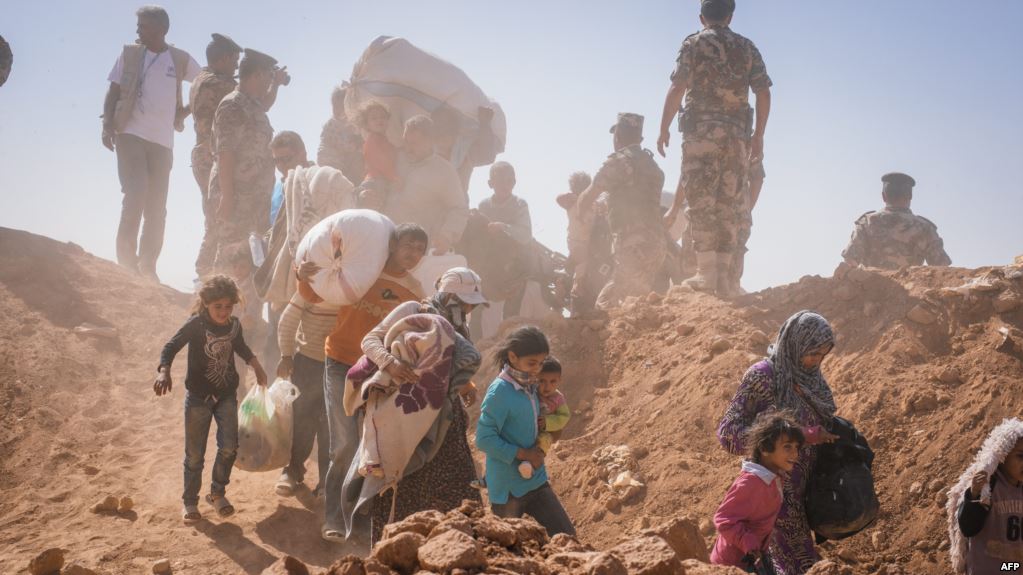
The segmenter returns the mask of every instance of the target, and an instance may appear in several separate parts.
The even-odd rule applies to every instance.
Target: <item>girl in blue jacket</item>
[[[544,526],[550,536],[560,533],[576,535],[572,523],[549,483],[544,462],[544,452],[536,446],[539,432],[540,404],[536,384],[542,365],[549,353],[549,343],[542,331],[533,326],[525,326],[511,333],[496,351],[496,364],[502,371],[489,387],[483,401],[476,436],[477,447],[486,454],[486,480],[492,511],[499,517],[520,517],[527,513]]]

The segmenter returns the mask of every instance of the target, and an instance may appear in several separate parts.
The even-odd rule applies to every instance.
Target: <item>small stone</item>
[[[658,409],[648,417],[645,423],[647,427],[651,427],[655,424],[658,417],[662,414],[662,410]]]
[[[935,494],[935,505],[938,507],[944,507],[947,502],[947,493],[943,491],[939,491],[939,492]]]
[[[928,325],[932,324],[937,320],[937,316],[919,304],[917,304],[906,315],[907,319],[922,325]]]
[[[646,529],[650,527],[651,523],[649,516],[644,516],[639,519],[638,524],[639,529]]]
[[[643,459],[649,455],[649,448],[643,445],[641,445],[631,449],[633,456],[637,459]]]
[[[751,345],[758,348],[767,346],[770,342],[769,337],[763,331],[759,330],[754,330],[750,335],[749,340]]]
[[[61,575],[100,575],[94,570],[84,566],[77,562],[74,562],[60,570]]]
[[[496,516],[488,514],[477,522],[474,529],[477,536],[484,537],[504,547],[512,547],[516,542],[516,532],[512,527]]]
[[[262,571],[261,575],[311,575],[308,567],[301,560],[289,555],[285,555],[269,567]],[[360,561],[353,566],[350,561],[348,566],[342,563],[330,572],[339,575],[365,575],[365,571]]]
[[[169,559],[160,559],[153,563],[152,568],[152,572],[156,575],[167,575],[172,572],[171,563]]]
[[[604,508],[613,513],[617,513],[621,510],[621,506],[622,502],[617,496],[611,493],[604,502]]]
[[[928,491],[934,493],[940,491],[944,486],[944,482],[940,479],[934,479],[927,485]]]
[[[923,484],[920,482],[913,482],[909,488],[909,493],[912,495],[920,495],[923,491]]]
[[[128,512],[134,509],[134,503],[133,499],[129,496],[123,496],[120,500],[118,508],[119,512]]]
[[[42,552],[30,561],[28,568],[31,575],[54,575],[58,573],[65,563],[64,550],[57,548],[51,548]]]
[[[680,336],[684,337],[689,335],[693,333],[695,329],[692,325],[686,324],[680,324],[676,326],[676,333]]]
[[[107,496],[102,501],[98,502],[92,506],[91,511],[95,513],[116,512],[118,508],[119,502],[117,498],[113,496]]]
[[[870,535],[871,544],[874,550],[879,551],[883,548],[883,540],[882,535],[879,531],[875,531]]]
[[[712,521],[706,518],[704,518],[699,520],[699,528],[700,532],[704,537],[708,537],[715,534],[716,529]]]
[[[961,375],[959,370],[953,367],[947,367],[940,372],[938,376],[939,381],[946,384],[953,384],[961,382]]]
[[[726,338],[722,337],[718,337],[713,340],[710,349],[711,353],[715,355],[722,353],[732,348],[732,343]]]
[[[922,541],[918,541],[914,547],[918,550],[925,552],[932,548],[929,542],[925,540],[920,540]]]
[[[671,381],[666,378],[656,381],[651,387],[651,393],[657,395],[661,395],[671,387]]]

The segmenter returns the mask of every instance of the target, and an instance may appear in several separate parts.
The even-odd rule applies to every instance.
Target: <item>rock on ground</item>
[[[65,563],[64,550],[57,548],[51,548],[44,551],[30,561],[28,568],[31,575],[52,575],[58,573]]]
[[[422,568],[442,573],[446,573],[456,569],[481,569],[487,567],[487,559],[479,543],[470,536],[455,530],[446,532],[427,542],[418,550],[418,559]]]
[[[610,553],[622,561],[630,575],[678,575],[685,572],[680,560],[673,549],[661,538],[657,536],[644,536],[618,545],[611,549]]]

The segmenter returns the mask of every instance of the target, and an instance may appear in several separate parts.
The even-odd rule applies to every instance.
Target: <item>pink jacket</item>
[[[744,460],[741,473],[732,484],[714,516],[714,523],[718,533],[711,555],[711,563],[743,567],[741,558],[754,549],[767,549],[771,533],[782,503],[782,478],[760,465]]]

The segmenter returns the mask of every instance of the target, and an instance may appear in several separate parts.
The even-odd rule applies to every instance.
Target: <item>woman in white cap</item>
[[[477,477],[471,451],[466,436],[468,418],[465,409],[476,401],[476,390],[470,379],[480,367],[481,356],[469,339],[468,314],[479,305],[489,305],[482,293],[481,279],[469,268],[459,267],[446,271],[436,283],[437,292],[432,298],[419,302],[407,302],[398,306],[362,339],[363,353],[380,368],[400,383],[415,381],[418,377],[411,367],[392,355],[383,341],[392,326],[410,315],[427,313],[440,315],[449,321],[458,334],[447,399],[433,428],[422,441],[397,486],[397,501],[393,503],[394,521],[398,521],[416,512],[431,509],[447,512],[458,507],[464,499],[481,501],[480,493],[470,485]],[[378,541],[391,514],[394,489],[376,494],[371,505],[372,541]],[[352,516],[364,496],[360,498],[361,482],[350,472],[343,489],[346,521],[351,531]]]

